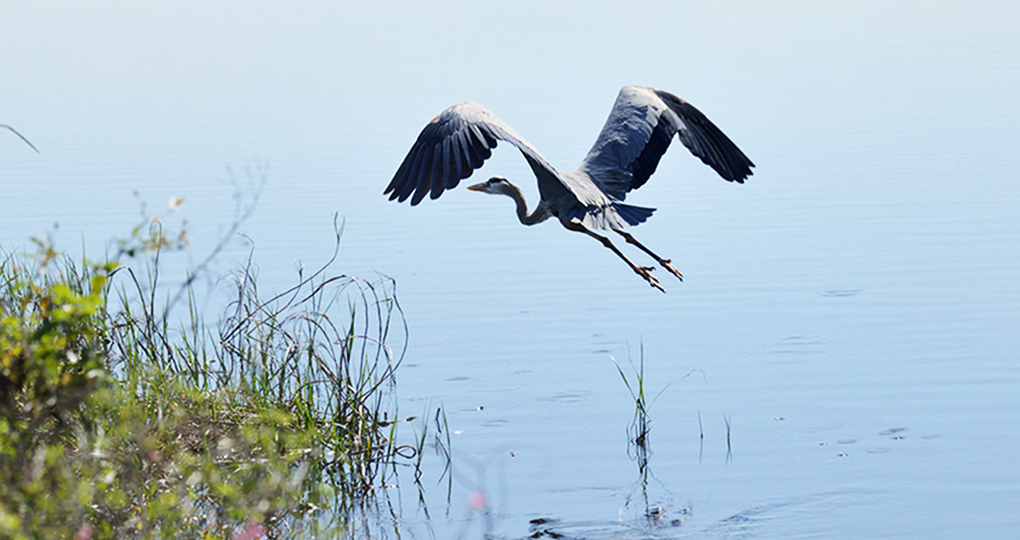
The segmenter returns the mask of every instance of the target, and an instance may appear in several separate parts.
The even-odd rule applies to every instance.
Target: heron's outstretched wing
[[[509,141],[521,151],[542,183],[543,179],[558,182],[556,171],[538,151],[497,116],[482,106],[468,101],[450,107],[427,124],[410,150],[384,192],[390,194],[389,199],[402,202],[413,195],[410,203],[415,206],[429,193],[432,199],[438,198],[444,190],[456,187],[460,180],[467,178],[491,156],[491,149],[497,145],[497,140]]]
[[[620,92],[604,128],[578,170],[587,173],[611,198],[623,200],[628,192],[642,186],[654,172],[662,156],[668,147],[674,134],[679,132],[680,141],[694,154],[726,180],[741,183],[752,173],[751,169],[754,165],[732,141],[703,114],[690,104],[667,92],[639,86],[626,86]]]

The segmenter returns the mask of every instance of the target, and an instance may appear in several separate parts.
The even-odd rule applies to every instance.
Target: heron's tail
[[[623,204],[615,202],[608,206],[600,207],[586,207],[579,205],[565,212],[561,212],[560,218],[581,223],[586,227],[603,230],[620,229],[631,226],[635,226],[646,221],[656,209]]]
[[[655,210],[654,208],[641,207],[619,203],[613,203],[612,206],[618,215],[630,226],[635,226],[647,220],[652,215]]]

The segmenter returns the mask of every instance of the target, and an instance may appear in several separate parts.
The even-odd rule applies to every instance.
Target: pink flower
[[[231,540],[257,540],[266,538],[266,532],[264,526],[259,523],[252,523],[250,522],[241,529],[233,532],[231,536]]]
[[[483,492],[479,491],[475,491],[470,495],[468,499],[469,505],[473,510],[482,510],[486,508],[487,504],[487,500],[486,496]]]

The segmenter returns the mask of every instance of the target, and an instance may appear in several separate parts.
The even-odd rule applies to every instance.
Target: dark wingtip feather
[[[510,143],[517,147],[533,167],[537,166],[550,171],[555,171],[534,148],[491,112],[476,104],[464,102],[450,107],[427,124],[383,193],[401,202],[411,197],[411,205],[416,205],[428,195],[435,200],[446,190],[456,187],[462,179],[470,177],[475,169],[479,169],[492,154],[492,150],[502,140]]]
[[[428,168],[423,169],[411,203],[414,206],[421,202],[430,191],[435,183],[442,183],[441,178],[443,163],[443,158],[442,145],[439,144],[434,147]]]
[[[740,183],[753,174],[750,168],[755,166],[751,161],[736,145],[732,140],[716,126],[699,110],[689,103],[668,92],[656,90],[656,94],[689,126],[689,140],[683,141],[705,164],[711,167],[724,179]]]

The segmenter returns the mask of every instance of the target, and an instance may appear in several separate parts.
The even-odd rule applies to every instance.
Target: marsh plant
[[[666,385],[649,401],[646,395],[645,387],[643,343],[640,348],[640,357],[637,366],[631,359],[630,363],[633,373],[633,382],[627,375],[615,358],[610,357],[613,361],[615,366],[634,402],[635,407],[634,416],[631,423],[627,428],[629,447],[633,452],[642,473],[646,470],[649,450],[649,437],[652,425],[649,409],[654,402],[672,383]]]
[[[37,153],[40,151],[25,137],[11,126],[4,124],[0,124],[0,130],[6,130],[12,133],[21,139],[25,143],[30,147]]]
[[[36,253],[0,253],[0,538],[224,538],[347,537],[353,510],[383,484],[406,449],[395,446],[394,374],[404,351],[386,345],[391,340],[406,342],[406,326],[390,280],[374,282],[328,272],[336,256],[311,275],[300,274],[293,288],[266,299],[260,296],[252,266],[239,270],[232,281],[233,297],[216,324],[207,324],[196,300],[195,281],[187,279],[180,294],[159,284],[159,256],[164,250],[180,248],[178,235],[165,235],[155,219],[123,241],[113,261],[99,263],[75,259],[57,251],[49,240],[36,241]],[[390,336],[393,327],[405,335]]]

